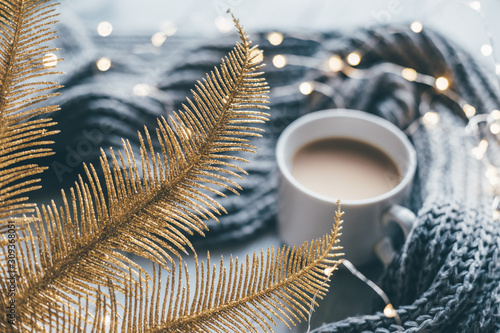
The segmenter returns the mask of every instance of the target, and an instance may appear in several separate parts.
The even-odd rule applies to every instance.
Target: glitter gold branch
[[[270,248],[265,252],[254,253],[252,257],[247,256],[244,263],[230,257],[228,268],[224,267],[222,256],[218,265],[212,265],[209,254],[206,263],[196,260],[195,284],[189,284],[190,278],[186,265],[181,263],[174,267],[164,287],[160,285],[161,278],[155,272],[153,291],[149,296],[139,291],[140,297],[131,290],[122,325],[133,327],[132,331],[154,333],[181,332],[191,333],[222,332],[272,332],[272,324],[276,325],[275,319],[279,320],[289,327],[302,320],[306,320],[312,305],[317,305],[315,299],[323,296],[329,287],[328,282],[331,274],[341,262],[337,258],[342,255],[339,240],[343,213],[339,205],[335,215],[335,220],[331,232],[320,239],[291,248],[287,246],[277,250]]]
[[[240,39],[233,51],[222,60],[222,64],[196,85],[192,100],[188,99],[183,111],[168,119],[160,118],[155,132],[160,151],[153,149],[153,135],[145,128],[143,133],[139,133],[140,157],[134,156],[130,143],[123,139],[123,150],[116,153],[111,149],[110,158],[102,151],[101,166],[104,175],[101,179],[92,165],[85,166],[86,173],[68,193],[62,191],[62,207],[53,204],[37,208],[34,215],[20,220],[23,225],[32,223],[35,227],[23,230],[19,237],[25,241],[18,249],[20,260],[18,266],[19,278],[16,299],[17,321],[15,328],[19,331],[42,330],[57,325],[69,327],[87,319],[77,315],[83,312],[80,303],[84,299],[101,304],[101,298],[113,302],[113,297],[101,297],[100,289],[112,286],[113,293],[125,293],[129,285],[142,287],[150,277],[137,265],[123,255],[123,251],[147,258],[167,270],[174,257],[181,258],[181,253],[193,248],[186,235],[195,232],[202,234],[207,228],[204,220],[215,217],[225,209],[207,193],[224,194],[217,188],[223,188],[236,193],[240,186],[232,179],[241,177],[238,173],[246,173],[233,161],[247,161],[236,154],[240,152],[252,152],[256,149],[246,137],[260,136],[260,129],[251,125],[266,121],[268,114],[254,109],[266,109],[268,86],[260,71],[262,67],[260,52],[249,40],[239,23],[235,20]],[[113,303],[102,305],[103,313],[113,313]],[[4,265],[2,276],[8,274]],[[128,283],[132,274],[134,283]]]
[[[38,116],[56,110],[57,106],[39,107],[34,106],[54,95],[50,90],[59,87],[56,83],[40,80],[56,65],[57,57],[43,43],[55,38],[50,28],[54,5],[42,0],[36,1],[11,0],[0,3],[1,85],[0,104],[0,219],[5,220],[8,230],[0,237],[0,278],[0,304],[3,314],[10,314],[14,305],[14,318],[2,314],[0,320],[0,332],[193,332],[222,331],[243,332],[272,331],[271,324],[278,320],[288,325],[304,319],[315,300],[326,292],[330,275],[338,264],[338,239],[342,214],[338,210],[332,232],[321,239],[292,248],[272,249],[247,257],[244,265],[231,258],[228,268],[212,266],[209,256],[206,263],[196,261],[194,292],[190,295],[190,278],[181,254],[190,250],[196,254],[187,234],[203,234],[207,227],[205,220],[226,211],[211,195],[223,195],[221,188],[237,194],[240,186],[234,181],[246,173],[236,162],[246,162],[239,152],[256,152],[248,137],[259,136],[261,129],[253,125],[267,120],[268,114],[257,110],[266,109],[268,86],[261,72],[262,53],[250,42],[236,18],[235,23],[240,40],[218,67],[197,84],[183,110],[168,119],[158,118],[158,126],[152,134],[146,127],[139,135],[140,157],[135,155],[129,142],[124,139],[122,151],[101,154],[102,178],[92,165],[85,165],[85,173],[69,191],[62,190],[62,205],[33,206],[20,196],[37,188],[33,179],[23,179],[41,173],[44,168],[25,162],[31,159],[52,154],[45,137],[56,132],[47,130],[53,121]],[[151,260],[156,267],[152,277],[126,256],[125,251]],[[167,284],[162,288],[160,271],[168,272]],[[125,304],[118,302],[121,293],[125,298]]]
[[[57,110],[58,106],[39,106],[40,103],[55,95],[49,91],[59,87],[56,82],[44,81],[45,75],[57,73],[52,70],[58,61],[51,48],[45,44],[56,37],[50,27],[54,22],[54,4],[50,4],[48,0],[2,0],[0,4],[0,231],[6,230],[7,218],[18,214],[32,212],[32,204],[27,203],[27,193],[41,187],[35,184],[40,180],[32,177],[41,173],[46,167],[27,163],[32,159],[52,155],[52,151],[47,145],[53,143],[46,138],[58,131],[47,129],[55,123],[48,118],[34,118],[36,117]]]

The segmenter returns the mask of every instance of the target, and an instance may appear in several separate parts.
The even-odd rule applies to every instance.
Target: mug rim
[[[307,124],[328,118],[338,118],[361,119],[383,128],[387,130],[397,137],[403,144],[408,154],[408,168],[399,183],[389,191],[376,196],[363,199],[349,200],[341,200],[343,206],[359,206],[368,205],[388,199],[395,196],[406,188],[412,182],[416,172],[417,164],[416,151],[407,136],[396,125],[381,117],[360,110],[339,108],[340,109],[327,109],[315,111],[298,118],[286,127],[279,137],[276,146],[276,156],[278,167],[281,173],[294,188],[320,201],[331,203],[336,203],[340,198],[333,198],[319,194],[307,188],[295,179],[286,165],[285,160],[285,145],[294,132]],[[399,169],[401,163],[394,161]],[[384,147],[374,146],[385,151]],[[308,141],[303,143],[304,145],[312,141]],[[394,160],[393,156],[390,157]]]

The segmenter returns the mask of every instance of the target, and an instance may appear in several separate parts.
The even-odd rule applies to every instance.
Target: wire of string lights
[[[451,84],[452,78],[444,76],[433,76],[421,73],[410,67],[405,67],[392,63],[384,63],[366,68],[360,68],[363,61],[363,56],[377,45],[377,40],[345,55],[330,54],[325,58],[319,60],[304,56],[280,54],[274,55],[271,63],[277,68],[282,68],[288,65],[297,65],[319,70],[319,75],[344,75],[353,79],[368,79],[381,71],[402,77],[406,80],[431,87],[433,92],[448,99],[462,110],[464,117],[467,121],[464,130],[464,134],[474,136],[477,144],[470,149],[470,154],[484,165],[486,182],[490,185],[490,189],[493,196],[492,209],[492,218],[500,221],[500,170],[489,158],[488,150],[494,146],[500,147],[500,110],[496,109],[490,110],[486,113],[477,113],[476,107],[456,92]],[[420,116],[406,128],[405,133],[410,136],[420,126],[431,128],[440,123],[440,114],[432,110],[429,106],[432,98],[430,92],[423,92],[421,96],[422,103],[418,110]],[[316,92],[331,98],[336,105],[343,105],[343,97],[330,86],[318,80],[310,79],[294,84],[299,92],[304,95],[309,95]],[[481,46],[481,54],[486,57],[492,56],[495,63],[495,74],[500,81],[500,65],[493,51],[493,44],[494,40],[479,1],[473,1],[465,4],[480,15],[489,43]],[[389,318],[396,318],[398,329],[402,328],[399,318],[384,292],[371,281],[367,279],[352,265],[345,266],[359,279],[372,288],[384,301],[386,305],[383,311],[384,315]],[[279,32],[270,32],[267,36],[268,41],[275,46],[280,45],[283,41],[285,36]],[[418,34],[424,30],[424,24],[419,21],[414,21],[409,24],[411,32]],[[294,87],[287,86],[279,88],[286,89]]]
[[[360,48],[344,56],[336,54],[331,54],[325,59],[319,61],[307,57],[279,54],[273,57],[272,62],[275,67],[280,68],[289,65],[297,65],[319,69],[323,72],[332,75],[342,74],[352,79],[367,79],[382,69],[387,73],[400,76],[406,80],[428,86],[433,88],[436,93],[445,97],[460,107],[467,121],[465,129],[465,134],[476,136],[477,144],[469,152],[485,166],[485,176],[491,188],[494,198],[492,206],[492,215],[495,220],[500,220],[500,169],[492,163],[487,153],[489,148],[493,145],[498,145],[500,136],[500,110],[496,109],[491,110],[487,113],[477,114],[476,107],[453,90],[450,83],[451,79],[445,76],[436,77],[420,73],[416,69],[402,66],[392,63],[384,63],[373,67],[363,68],[357,67],[362,63],[364,54],[371,50]],[[482,45],[481,52],[484,57],[492,56],[495,61],[495,70],[498,78],[500,74],[500,63],[496,61],[493,51],[493,36],[487,25],[480,1],[473,1],[466,4],[481,17],[489,43]],[[300,93],[307,95],[317,92],[329,96],[334,100],[342,98],[336,95],[332,88],[321,82],[313,79],[301,82],[296,87]],[[428,127],[436,125],[440,120],[440,115],[430,109],[423,112],[421,108],[419,117],[406,129],[407,135],[417,127],[422,125]],[[284,40],[284,36],[279,32],[270,32],[267,37],[272,45],[279,45]],[[415,33],[421,33],[425,27],[421,21],[412,21],[409,28]],[[373,48],[376,43],[370,43],[369,47]],[[486,133],[483,128],[487,129]]]

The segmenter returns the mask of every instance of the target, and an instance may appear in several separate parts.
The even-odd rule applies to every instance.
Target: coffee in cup
[[[279,137],[276,150],[280,179],[278,194],[279,211],[278,216],[279,233],[284,242],[290,245],[297,244],[323,236],[332,229],[336,201],[341,199],[342,207],[345,212],[341,241],[347,259],[356,265],[371,262],[377,257],[387,264],[395,254],[390,248],[392,233],[388,225],[394,222],[401,228],[405,237],[411,229],[416,216],[410,210],[399,205],[408,197],[416,170],[416,152],[405,134],[393,124],[377,116],[362,111],[341,109],[331,109],[310,113],[296,120],[287,127]]]
[[[342,200],[359,200],[374,197],[387,192],[393,188],[400,182],[401,178],[397,165],[387,154],[378,148],[366,142],[344,137],[331,137],[314,141],[304,145],[294,154],[292,164],[292,176],[300,183],[316,193],[333,198],[342,198]]]

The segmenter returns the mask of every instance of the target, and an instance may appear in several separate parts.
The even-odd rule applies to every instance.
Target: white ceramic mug
[[[276,151],[278,168],[280,172],[279,199],[279,233],[284,242],[291,245],[318,238],[330,231],[332,227],[336,200],[341,200],[342,210],[345,211],[343,229],[340,243],[344,248],[345,257],[357,266],[370,262],[378,256],[384,264],[390,263],[394,255],[391,245],[388,225],[392,221],[398,223],[406,238],[416,217],[410,210],[399,205],[409,195],[417,164],[416,153],[412,145],[403,132],[391,123],[377,116],[360,111],[341,109],[331,109],[310,113],[296,120],[287,127],[278,139]],[[342,200],[342,198],[331,198],[316,193],[299,183],[291,174],[293,155],[303,146],[313,141],[334,137],[353,139],[371,144],[384,152],[397,164],[402,180],[393,188],[387,192],[371,198],[359,200]]]

